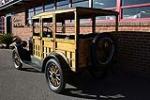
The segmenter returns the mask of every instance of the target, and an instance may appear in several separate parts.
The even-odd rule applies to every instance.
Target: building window
[[[116,0],[93,0],[93,7],[96,8],[111,8],[116,7]]]
[[[57,9],[68,8],[69,6],[69,0],[57,0]]]
[[[4,33],[4,17],[0,17],[0,34],[3,33]]]
[[[89,0],[72,0],[72,7],[89,7]]]
[[[130,19],[145,18],[150,18],[150,0],[122,0],[122,8],[121,6],[122,10],[122,18],[125,19]]]
[[[116,1],[118,0],[93,0],[93,7],[95,8],[99,8],[112,10],[116,10]],[[96,19],[101,20],[113,20],[116,18],[113,16],[98,16],[100,17],[96,17]]]
[[[32,25],[32,18],[35,14],[39,14],[39,13],[43,12],[43,6],[38,6],[40,7],[36,7],[34,8],[28,9],[28,24],[31,25]]]
[[[39,14],[39,13],[43,12],[43,6],[39,6],[41,7],[36,7],[35,10],[35,14]]]
[[[44,6],[44,10],[47,11],[55,10],[54,9],[54,3],[52,4],[48,4]]]
[[[32,25],[32,15],[33,17],[35,13],[33,8],[31,9],[29,9],[28,12],[28,24],[31,25]]]
[[[128,5],[134,5],[139,4],[150,3],[150,1],[148,0],[122,0],[122,4],[123,6]]]
[[[126,19],[130,19],[143,18],[150,18],[150,7],[141,7],[139,8],[129,8],[123,9],[123,18]]]

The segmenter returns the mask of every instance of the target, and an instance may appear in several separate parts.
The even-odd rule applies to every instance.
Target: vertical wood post
[[[34,27],[35,29],[34,24],[34,20],[32,18],[32,38],[34,34]]]
[[[75,13],[75,35],[79,34],[80,32],[80,18],[79,20],[78,15],[76,11]]]
[[[96,19],[94,15],[92,18],[92,33],[95,33],[96,29]]]
[[[40,17],[40,27],[41,25],[40,29],[41,27],[40,32],[40,36],[43,37],[43,21]]]
[[[65,33],[66,29],[65,24],[65,20],[63,18],[62,25],[62,33]]]
[[[116,15],[116,22],[115,29],[117,33],[118,31],[119,23],[118,19],[118,15]]]
[[[43,33],[43,22],[42,18],[39,19],[40,25],[40,57],[42,60],[43,56],[43,39],[42,41]]]
[[[56,14],[53,14],[52,23],[53,21],[53,29],[52,27],[53,31],[52,33],[53,37],[53,49],[55,52],[56,46],[56,33],[57,29],[56,31],[57,26],[56,21]]]
[[[79,37],[78,36],[80,32],[80,20],[78,14],[78,10],[76,9],[75,13],[74,11],[75,19],[75,55],[76,53],[75,58],[75,66],[74,70],[77,71],[78,69],[79,60],[78,62],[79,55],[79,49],[78,51],[79,47]]]

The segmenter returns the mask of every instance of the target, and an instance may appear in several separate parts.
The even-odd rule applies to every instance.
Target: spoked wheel
[[[92,61],[93,65],[91,69],[89,70],[91,70],[91,74],[96,78],[103,78],[105,76],[109,66],[112,63],[115,51],[115,44],[113,39],[111,35],[109,34],[100,34],[94,38],[92,46]]]
[[[12,56],[15,68],[19,70],[23,69],[22,68],[22,65],[21,60],[18,53],[14,50],[13,51]]]
[[[58,63],[55,59],[51,59],[47,62],[46,67],[45,73],[47,82],[50,89],[51,90],[57,93],[58,93],[62,92],[65,87],[66,83],[65,82],[65,75],[63,74],[65,74],[63,70],[64,70],[62,66],[61,66],[59,62]]]

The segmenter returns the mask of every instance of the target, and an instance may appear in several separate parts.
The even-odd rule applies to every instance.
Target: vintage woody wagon
[[[81,72],[85,70],[85,69],[89,69],[93,76],[101,75],[104,73],[108,66],[111,62],[112,61],[115,50],[115,45],[111,35],[109,32],[101,33],[96,32],[96,17],[101,16],[115,16],[116,20],[116,24],[115,31],[119,30],[118,29],[118,13],[114,11],[100,9],[90,8],[77,7],[75,8],[66,9],[60,10],[56,10],[48,12],[44,12],[37,15],[33,16],[32,20],[33,24],[33,28],[32,47],[31,61],[26,61],[25,59],[21,59],[17,47],[13,50],[13,56],[15,67],[15,68],[20,69],[22,68],[22,63],[25,63],[35,67],[41,69],[42,72],[45,72],[46,79],[49,87],[52,91],[59,93],[64,89],[66,82],[68,76],[69,78],[69,73],[72,72]],[[87,33],[82,33],[81,31],[81,27],[80,27],[82,23],[81,20],[83,20],[86,19],[90,21],[91,27],[91,32]],[[73,32],[71,31],[67,31],[69,30],[73,30]],[[66,25],[70,23],[70,25]]]

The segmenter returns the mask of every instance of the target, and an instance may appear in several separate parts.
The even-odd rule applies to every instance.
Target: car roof
[[[117,16],[118,14],[118,12],[110,10],[101,9],[97,8],[93,8],[79,7],[74,7],[76,8],[72,8],[60,9],[51,11],[45,12],[40,13],[32,17],[32,19],[47,18],[52,18],[54,14],[55,15],[59,15],[63,16],[63,18],[67,17],[66,18],[70,17],[74,15],[74,13],[77,13],[80,18],[88,18],[94,16],[106,16],[113,15]]]

